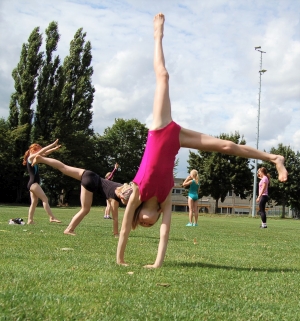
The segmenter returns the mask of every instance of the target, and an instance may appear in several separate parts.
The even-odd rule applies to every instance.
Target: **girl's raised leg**
[[[80,181],[84,170],[79,168],[69,166],[53,158],[44,157],[39,155],[37,155],[32,163],[32,167],[36,164],[41,163],[48,165],[60,171],[65,175],[69,176]]]
[[[219,139],[214,137],[190,130],[181,127],[180,136],[180,141],[181,147],[191,148],[203,151],[215,152],[219,152],[225,154],[247,158],[255,159],[259,159],[264,161],[268,161],[274,163],[278,172],[278,179],[283,182],[287,180],[288,174],[286,169],[284,165],[284,157],[280,155],[276,155],[263,152],[249,146],[245,145],[240,145],[236,144],[231,141]]]
[[[169,75],[166,69],[164,55],[163,51],[162,42],[164,27],[164,23],[165,19],[163,14],[159,12],[154,18],[154,69],[156,77],[156,85],[154,101],[153,108],[153,121],[152,125],[150,129],[152,130],[162,128],[169,124],[172,120],[171,113],[171,107],[169,95]]]

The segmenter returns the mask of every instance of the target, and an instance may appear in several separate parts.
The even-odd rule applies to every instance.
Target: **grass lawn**
[[[91,212],[76,229],[77,236],[64,236],[63,231],[79,208],[53,208],[54,215],[64,222],[60,224],[49,223],[47,215],[40,206],[35,213],[36,224],[31,226],[8,225],[8,219],[22,217],[26,222],[28,207],[0,206],[0,246],[1,252],[0,275],[0,320],[41,320],[45,321],[68,320],[225,320],[300,320],[300,221],[289,219],[268,219],[268,229],[259,229],[260,220],[247,217],[221,216],[213,215],[199,216],[199,227],[185,227],[188,221],[187,214],[174,213],[167,255],[162,268],[149,270],[142,267],[146,264],[151,264],[155,261],[159,237],[159,224],[151,228],[139,228],[131,233],[125,259],[131,266],[123,267],[115,264],[117,240],[112,235],[112,221],[103,219],[104,208],[94,207]],[[124,215],[121,209],[120,218]]]

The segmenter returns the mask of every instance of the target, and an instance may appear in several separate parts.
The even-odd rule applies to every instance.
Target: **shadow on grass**
[[[177,262],[169,263],[165,262],[163,266],[167,266],[172,267],[170,266],[178,267],[176,266],[183,267],[188,267],[195,268],[197,267],[202,268],[221,269],[226,270],[230,270],[256,272],[269,272],[273,273],[284,272],[300,272],[300,270],[298,269],[286,268],[257,268],[253,267],[253,268],[246,267],[242,267],[230,266],[213,264],[209,263],[193,262]]]
[[[136,238],[151,239],[157,239],[159,242],[160,237],[159,235],[157,236],[152,236],[138,235],[130,234],[130,238]],[[183,242],[181,241],[186,241],[186,239],[182,238],[175,238],[171,237],[173,238],[169,238],[169,241],[178,241]]]

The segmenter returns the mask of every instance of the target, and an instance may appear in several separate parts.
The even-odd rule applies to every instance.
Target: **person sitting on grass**
[[[189,148],[210,152],[217,152],[247,158],[259,159],[274,163],[277,169],[280,181],[286,181],[288,174],[285,168],[283,156],[266,153],[245,145],[239,145],[227,140],[220,139],[181,127],[172,120],[169,92],[169,75],[166,69],[162,43],[165,16],[161,13],[154,16],[154,69],[156,77],[156,87],[153,108],[153,121],[149,131],[145,151],[138,171],[133,181],[133,191],[129,199],[123,218],[117,250],[116,259],[118,265],[128,265],[125,261],[124,255],[130,231],[139,225],[143,227],[152,227],[158,220],[162,212],[163,213],[160,231],[160,239],[155,263],[144,266],[148,268],[159,268],[163,263],[167,248],[171,222],[172,204],[171,196],[174,185],[173,171],[175,159],[180,147]]]
[[[119,183],[104,179],[95,173],[91,171],[79,168],[69,166],[53,158],[44,157],[37,155],[33,161],[33,165],[40,163],[42,163],[57,169],[64,174],[80,181],[81,181],[81,194],[80,192],[81,207],[80,211],[74,216],[66,229],[65,228],[64,234],[72,235],[75,236],[75,229],[82,220],[90,211],[93,199],[93,193],[99,193],[104,197],[109,200],[111,205],[113,218],[113,232],[116,238],[118,237],[118,213],[119,203],[127,204],[128,199],[132,190],[128,184],[123,185]]]

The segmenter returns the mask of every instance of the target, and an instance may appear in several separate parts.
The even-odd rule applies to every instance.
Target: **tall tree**
[[[42,41],[42,37],[37,26],[32,32],[28,39],[28,43],[23,44],[19,63],[12,73],[14,81],[15,92],[12,94],[10,104],[10,112],[8,120],[8,123],[11,130],[15,131],[15,153],[14,158],[19,162],[15,165],[18,167],[17,201],[21,201],[23,188],[23,179],[24,169],[21,163],[20,159],[29,146],[31,141],[30,137],[31,133],[33,113],[32,105],[34,102],[36,94],[36,85],[38,73],[42,62],[43,53],[39,52]]]
[[[95,89],[92,84],[92,79],[93,69],[91,65],[92,58],[90,41],[85,42],[86,33],[82,33],[82,27],[76,33],[70,44],[69,54],[64,60],[62,69],[58,68],[56,75],[53,79],[48,80],[47,88],[53,109],[53,118],[48,114],[44,120],[45,127],[49,116],[50,121],[47,125],[52,134],[52,139],[59,138],[63,147],[55,157],[59,158],[63,162],[71,166],[94,170],[95,164],[93,145],[93,137],[94,133],[91,126],[93,113],[91,112]],[[79,199],[78,195],[78,182],[73,179],[63,176],[52,169],[47,167],[43,169],[44,185],[44,189],[49,192],[52,198],[56,198],[57,194],[64,188],[68,194],[77,193],[75,197]],[[49,52],[48,65],[52,74],[58,65],[58,56],[51,65],[50,54],[55,48],[55,40],[58,40],[57,26],[53,22],[49,27]],[[45,69],[45,83],[49,78],[49,74]],[[44,109],[47,108],[46,101],[43,103]]]
[[[103,161],[103,167],[101,171],[101,175],[104,175],[107,171],[111,170],[117,161],[120,165],[120,170],[117,175],[117,180],[120,182],[128,182],[133,179],[139,167],[144,150],[147,137],[148,130],[145,125],[134,119],[127,120],[121,119],[116,119],[114,125],[105,129],[103,135],[97,138],[98,143],[95,148],[96,153],[95,158]]]
[[[275,201],[277,205],[282,205],[282,213],[281,217],[284,218],[285,216],[285,210],[286,206],[292,206],[300,209],[300,202],[299,198],[300,192],[300,187],[299,183],[300,179],[300,163],[299,152],[295,153],[289,146],[284,146],[283,144],[279,144],[277,148],[271,148],[270,153],[283,155],[285,158],[285,165],[287,170],[289,174],[287,182],[281,183],[277,178],[277,172],[275,167],[272,163],[266,162],[262,162],[261,166],[265,167],[271,176],[271,180],[269,190],[269,197]]]
[[[15,145],[13,143],[12,135],[9,126],[8,122],[1,118],[0,119],[0,165],[1,163],[0,170],[0,202],[15,202],[15,196],[17,187],[16,176],[17,178],[16,172],[17,170],[16,161],[14,158],[15,153],[14,152]]]
[[[38,78],[37,95],[37,105],[35,114],[33,136],[33,141],[38,141],[42,144],[49,144],[50,141],[54,140],[54,131],[57,125],[56,118],[60,110],[60,97],[63,85],[62,68],[59,56],[53,57],[53,53],[57,50],[57,45],[60,38],[58,31],[58,25],[55,21],[51,22],[46,30],[46,48],[45,57],[43,61],[41,70]]]
[[[245,199],[249,194],[251,190],[253,173],[252,175],[249,160],[244,158],[213,152],[214,153],[209,152],[199,151],[196,153],[190,151],[188,171],[193,169],[197,169],[199,173],[201,186],[199,196],[201,197],[211,195],[216,201],[215,209],[217,213],[219,200],[224,201],[229,191],[233,191],[243,199]],[[232,141],[237,144],[243,145],[247,144],[243,137],[237,132],[234,134],[221,134],[219,138]]]
[[[86,33],[82,33],[82,27],[76,33],[70,44],[70,54],[65,58],[63,66],[64,82],[61,98],[61,109],[57,119],[58,123],[60,137],[73,146],[73,134],[79,132],[89,136],[93,134],[93,129],[90,127],[92,122],[92,106],[95,90],[92,84],[92,79],[93,69],[91,65],[92,58],[91,49],[91,44],[89,41],[85,43]]]

